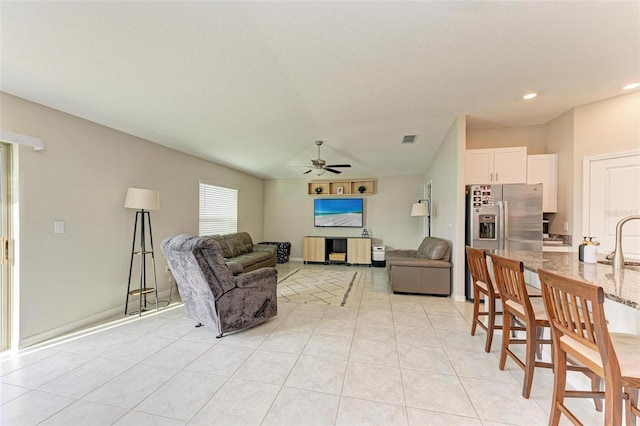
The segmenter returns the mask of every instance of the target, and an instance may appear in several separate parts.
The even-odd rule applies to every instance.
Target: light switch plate
[[[65,232],[65,222],[63,221],[54,221],[54,233],[57,234],[61,234]]]

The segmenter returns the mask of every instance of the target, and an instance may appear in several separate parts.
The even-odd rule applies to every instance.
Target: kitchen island
[[[640,266],[627,266],[622,270],[614,271],[612,266],[600,263],[590,264],[578,261],[578,254],[574,252],[565,253],[559,252],[496,250],[489,250],[488,252],[504,257],[521,261],[524,263],[526,283],[540,289],[540,284],[537,274],[537,269],[545,269],[567,277],[586,281],[594,284],[603,287],[605,295],[605,310],[609,324],[610,331],[640,334]],[[604,260],[604,255],[599,255],[599,260]]]

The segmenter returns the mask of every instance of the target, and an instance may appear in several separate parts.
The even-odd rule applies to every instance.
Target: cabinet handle
[[[498,174],[496,171],[496,181],[497,183],[499,179],[498,178]]]
[[[7,264],[8,260],[9,246],[9,242],[7,238],[3,236],[0,240],[1,248],[2,254],[1,252],[0,260],[0,264],[4,265]]]
[[[490,175],[490,180],[489,178],[490,182],[493,182],[493,172],[491,172]]]

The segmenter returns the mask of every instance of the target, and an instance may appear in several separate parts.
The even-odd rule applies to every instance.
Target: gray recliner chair
[[[165,239],[160,246],[174,277],[188,317],[198,322],[197,326],[204,325],[212,328],[220,338],[225,333],[243,329],[264,322],[277,314],[277,270],[272,267],[267,267],[242,274],[242,266],[232,262],[226,262],[216,240],[183,234]]]
[[[439,295],[448,296],[451,292],[451,244],[446,240],[434,237],[425,237],[418,249],[404,249],[387,251],[386,265],[389,279],[393,292]]]

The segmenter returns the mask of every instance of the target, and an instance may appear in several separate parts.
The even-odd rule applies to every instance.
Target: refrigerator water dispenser
[[[480,215],[478,219],[479,219],[479,239],[485,239],[496,240],[496,215],[491,215]]]

